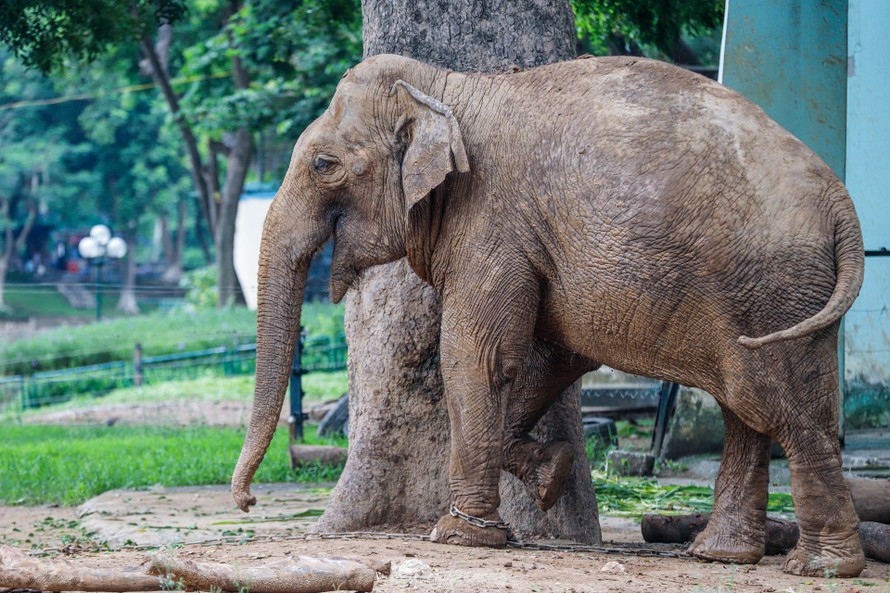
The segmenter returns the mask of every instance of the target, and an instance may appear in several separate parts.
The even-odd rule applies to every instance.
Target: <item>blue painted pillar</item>
[[[771,117],[799,138],[827,162],[841,179],[845,177],[847,22],[847,0],[727,0],[724,40],[721,56],[720,81],[741,93],[764,109]]]
[[[890,426],[890,257],[880,255],[890,249],[890,46],[887,41],[890,30],[890,3],[886,0],[849,0],[849,41],[847,91],[846,184],[853,198],[861,222],[866,253],[865,280],[859,297],[846,316],[846,412],[848,424],[865,428]]]
[[[846,107],[847,0],[727,0],[719,78],[722,83],[738,91],[757,104],[775,120],[804,142],[829,164],[842,180],[845,174]],[[844,377],[843,325],[839,342],[840,385],[843,393]],[[842,413],[840,432],[842,440],[845,431]]]

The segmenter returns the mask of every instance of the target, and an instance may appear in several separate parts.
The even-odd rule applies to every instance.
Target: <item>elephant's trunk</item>
[[[266,218],[261,245],[258,278],[257,347],[255,394],[250,422],[244,444],[232,478],[231,490],[237,505],[245,512],[257,502],[248,489],[274,435],[290,376],[309,264],[312,256],[330,235],[332,224],[318,224],[306,215],[306,209],[296,209],[286,204],[291,197],[278,194]]]

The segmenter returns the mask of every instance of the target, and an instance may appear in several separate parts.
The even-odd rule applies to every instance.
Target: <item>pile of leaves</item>
[[[712,487],[696,486],[660,485],[657,481],[649,478],[634,478],[613,476],[601,471],[593,471],[593,477],[600,513],[604,515],[639,518],[646,514],[662,514],[675,515],[697,513],[707,513],[712,511],[714,492]],[[786,493],[769,493],[768,512],[784,514],[793,514],[794,508],[791,495]]]

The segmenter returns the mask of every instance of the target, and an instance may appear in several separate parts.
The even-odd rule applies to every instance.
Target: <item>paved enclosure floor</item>
[[[241,566],[260,564],[293,555],[363,557],[392,562],[395,569],[389,577],[380,577],[374,591],[388,592],[405,591],[471,593],[480,591],[531,592],[601,592],[634,593],[642,591],[697,593],[770,593],[774,592],[815,593],[890,593],[890,565],[870,561],[861,579],[802,578],[787,576],[780,571],[781,557],[767,557],[758,566],[737,566],[702,563],[690,558],[643,558],[625,555],[467,548],[404,540],[295,540],[285,541],[258,541],[209,545],[187,544],[177,548],[177,553],[196,561],[226,562]],[[93,499],[76,509],[53,507],[0,507],[0,541],[24,549],[66,548],[68,558],[85,566],[118,569],[138,566],[145,560],[146,552],[130,550],[87,553],[74,541],[93,530],[92,539],[107,540],[114,548],[119,542],[151,545],[253,535],[297,536],[310,527],[328,499],[327,488],[275,483],[255,488],[260,502],[247,516],[234,507],[226,487],[179,488],[138,491],[111,491]],[[640,542],[639,527],[633,520],[605,517],[602,522],[606,542]],[[398,570],[408,560],[415,567],[409,571]]]

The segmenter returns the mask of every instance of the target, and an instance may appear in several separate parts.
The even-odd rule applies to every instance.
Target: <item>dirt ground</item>
[[[251,412],[252,401],[223,400],[219,401],[187,400],[170,400],[168,401],[123,403],[113,404],[100,404],[69,409],[41,411],[24,417],[23,422],[30,424],[61,425],[121,425],[186,426],[197,425],[219,427],[247,427]],[[289,412],[285,406],[280,414],[279,424],[287,424]],[[320,405],[322,402],[310,402],[307,407]]]
[[[221,536],[238,538],[253,535],[257,540],[241,543],[183,544],[176,553],[195,561],[223,562],[240,566],[256,565],[293,555],[369,558],[392,562],[392,575],[379,578],[374,591],[389,592],[403,591],[473,593],[480,591],[633,593],[643,591],[706,593],[753,592],[890,593],[890,565],[870,561],[861,579],[794,578],[780,572],[781,557],[766,557],[758,566],[736,566],[702,563],[689,558],[646,558],[623,555],[507,549],[499,550],[455,547],[420,541],[359,539],[355,540],[300,540],[327,501],[328,489],[275,484],[258,487],[259,506],[248,515],[242,514],[231,504],[226,487],[157,489],[144,491],[113,491],[92,499],[77,509],[53,507],[0,507],[0,542],[24,549],[49,549],[87,567],[118,569],[142,565],[148,552],[130,550],[94,552],[83,550],[97,540],[106,540],[114,547],[127,543],[154,545],[212,539]],[[639,527],[633,520],[606,517],[602,519],[605,545],[640,542]],[[400,577],[405,561],[421,561],[420,575]],[[260,541],[268,536],[293,539],[282,541]]]

